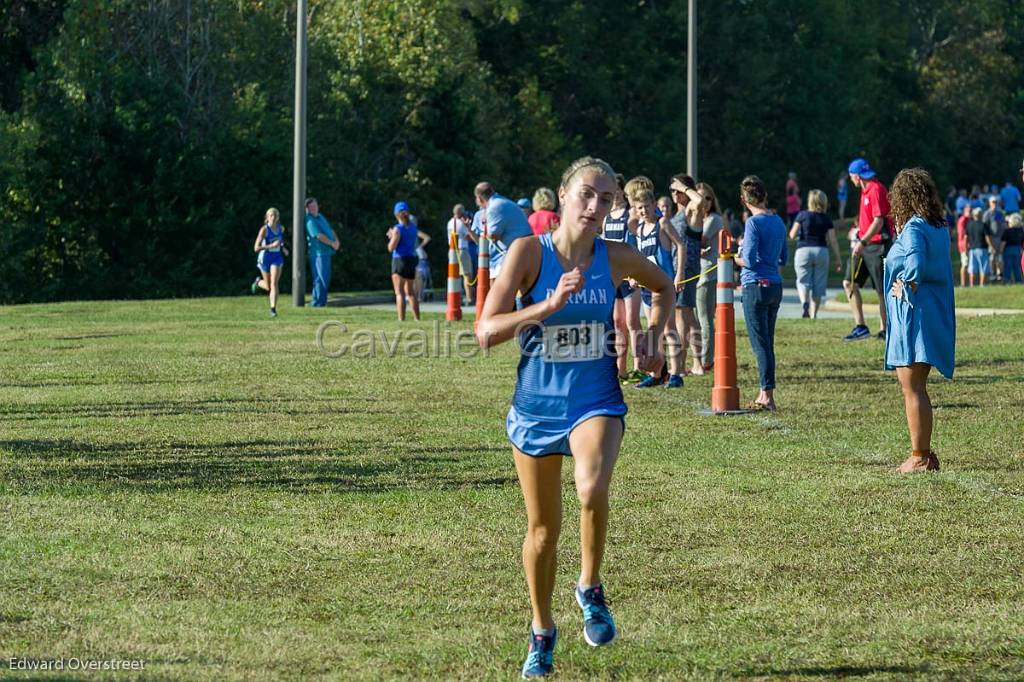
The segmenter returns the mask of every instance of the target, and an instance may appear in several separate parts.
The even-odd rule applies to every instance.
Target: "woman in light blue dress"
[[[939,193],[930,175],[921,168],[902,170],[897,176],[890,192],[891,209],[898,236],[884,264],[884,288],[889,322],[885,353],[885,369],[896,371],[903,392],[913,454],[896,470],[901,474],[939,469],[939,460],[930,448],[933,423],[932,407],[927,391],[927,378],[933,366],[946,378],[952,378],[954,369],[955,327],[953,276],[950,261],[950,238]]]

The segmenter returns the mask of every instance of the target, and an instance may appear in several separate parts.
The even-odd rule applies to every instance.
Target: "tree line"
[[[266,207],[276,206],[290,223],[295,0],[9,0],[0,11],[0,248],[7,270],[0,284],[2,303],[68,299],[188,296],[239,293],[255,269],[251,245]],[[626,175],[645,173],[666,188],[669,175],[685,170],[687,0],[310,0],[308,186],[343,241],[332,284],[335,289],[385,288],[389,271],[384,236],[395,199],[408,199],[423,228],[438,236],[454,202],[471,203],[471,186],[484,178],[513,199],[556,184],[562,168],[584,152],[605,158]],[[786,172],[797,171],[804,190],[819,186],[833,198],[837,178],[851,157],[865,155],[886,181],[904,166],[923,165],[943,184],[1006,180],[1024,157],[1024,73],[1015,55],[1024,54],[1024,10],[1021,0],[861,0],[720,0],[698,3],[699,174],[731,206],[741,176],[756,172],[767,181],[781,207]],[[433,263],[444,263],[444,239],[429,245]]]

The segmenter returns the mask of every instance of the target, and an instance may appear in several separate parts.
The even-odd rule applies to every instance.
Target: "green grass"
[[[76,303],[0,308],[0,661],[19,657],[144,658],[143,679],[514,679],[524,653],[529,604],[519,556],[525,517],[503,426],[517,359],[509,346],[477,359],[325,358],[315,349],[315,331],[323,319],[342,319],[350,329],[398,330],[391,314],[359,309],[297,310],[284,303],[280,319],[266,320],[265,301],[258,298]],[[615,479],[605,579],[622,635],[607,651],[586,647],[571,592],[578,565],[577,510],[569,476],[555,605],[562,636],[556,660],[560,679],[699,679],[1018,680],[1024,678],[1024,464],[1020,413],[1024,402],[1024,316],[960,319],[957,379],[931,384],[942,473],[898,478],[891,471],[909,452],[901,398],[893,376],[882,371],[879,342],[839,343],[848,321],[779,321],[779,414],[707,419],[694,413],[709,400],[710,378],[693,378],[679,392],[627,390],[628,428]],[[742,397],[753,398],[757,376],[746,339],[738,342]],[[132,679],[124,673],[95,673],[88,679]]]
[[[956,308],[976,308],[1013,309],[1024,310],[1024,285],[991,285],[983,288],[979,287],[955,288],[954,292]],[[878,304],[878,295],[872,289],[862,289],[862,295],[864,303]],[[833,297],[835,301],[846,303],[848,298],[841,288]]]

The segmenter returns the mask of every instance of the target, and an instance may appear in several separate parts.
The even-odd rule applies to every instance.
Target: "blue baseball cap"
[[[867,160],[861,158],[857,158],[850,163],[848,169],[849,174],[853,175],[857,175],[865,179],[869,179],[875,176],[875,174]]]
[[[532,208],[532,203],[530,199],[524,197],[517,201],[517,205],[522,208]]]
[[[393,213],[396,215],[403,211],[409,212],[409,208],[408,204],[404,201],[398,201],[394,206]]]

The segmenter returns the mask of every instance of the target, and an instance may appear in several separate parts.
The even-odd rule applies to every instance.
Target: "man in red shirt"
[[[887,188],[876,178],[875,173],[865,159],[859,158],[851,162],[848,169],[851,181],[861,192],[857,235],[858,241],[854,244],[843,284],[850,303],[855,325],[850,334],[844,338],[848,341],[870,338],[871,334],[865,323],[860,289],[869,278],[878,296],[881,322],[878,338],[885,339],[886,315],[883,282],[884,259],[892,243],[892,228]]]

